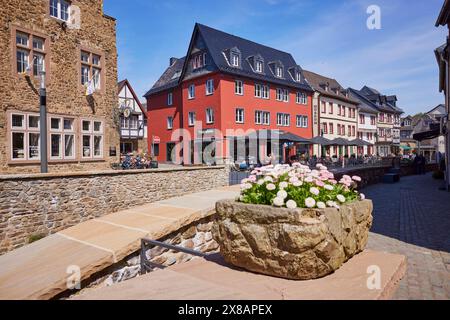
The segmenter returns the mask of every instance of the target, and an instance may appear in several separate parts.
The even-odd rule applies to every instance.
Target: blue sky
[[[119,79],[128,78],[138,95],[142,96],[154,83],[168,66],[170,56],[179,57],[185,56],[195,22],[199,22],[210,26],[290,53],[303,68],[337,79],[345,87],[351,86],[358,89],[365,85],[371,86],[386,94],[397,94],[398,104],[408,113],[427,111],[443,101],[443,95],[438,92],[438,71],[433,50],[444,42],[446,37],[445,27],[435,28],[434,23],[444,0],[362,0],[346,1],[328,0],[324,1],[308,0],[153,0],[104,0],[104,13],[117,18],[117,34]],[[373,4],[381,8],[381,30],[370,30],[366,27],[367,7]]]

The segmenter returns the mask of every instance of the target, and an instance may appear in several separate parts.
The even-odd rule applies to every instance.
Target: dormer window
[[[240,60],[239,62],[240,58],[238,53],[231,53],[231,65],[234,67],[239,67],[240,65]]]
[[[192,69],[195,70],[204,67],[206,64],[206,53],[201,53],[194,56],[193,55],[192,62]]]
[[[297,71],[295,74],[295,81],[300,82],[301,82],[301,73]]]
[[[255,63],[255,71],[261,73],[263,72],[263,62],[261,60],[257,60]]]
[[[280,66],[276,66],[275,71],[276,69],[276,75],[278,78],[282,78],[283,76],[283,68]]]

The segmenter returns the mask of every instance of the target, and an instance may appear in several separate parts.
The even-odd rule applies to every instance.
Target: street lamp
[[[41,173],[47,173],[48,171],[47,143],[47,112],[46,108],[47,102],[46,96],[45,71],[43,71],[41,65],[41,70],[39,71],[40,81],[39,98],[40,96],[40,135],[41,141],[40,145],[41,167]]]

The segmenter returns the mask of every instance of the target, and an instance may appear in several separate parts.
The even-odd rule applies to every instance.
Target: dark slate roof
[[[286,85],[312,91],[312,89],[305,81],[297,82],[292,79],[288,72],[289,69],[298,66],[291,54],[230,34],[212,28],[201,24],[195,24],[204,40],[208,50],[212,57],[215,64],[221,71],[241,76],[249,77],[282,85]],[[231,67],[228,63],[223,53],[225,50],[234,48],[236,47],[240,50],[242,59],[242,68]],[[264,74],[255,73],[247,60],[249,57],[259,55],[264,59]],[[284,79],[277,78],[270,70],[268,63],[280,61],[284,67]]]
[[[440,26],[444,26],[449,22],[450,18],[450,2],[449,0],[445,0],[435,24],[436,27]]]
[[[183,58],[178,59],[170,66],[169,66],[148,92],[143,96],[145,97],[151,94],[175,87],[178,85],[181,73],[184,65],[185,57],[181,57]],[[175,75],[178,73],[178,76]]]
[[[397,100],[395,96],[388,96],[382,95],[378,90],[365,86],[360,90],[350,89],[359,96],[365,98],[365,100],[370,102],[370,106],[378,110],[379,111],[391,113],[403,113],[402,109],[393,105],[393,104],[387,101]],[[378,103],[374,102],[376,99]]]
[[[359,101],[359,108],[362,112],[373,113],[378,113],[378,109],[376,108],[375,104],[365,97],[362,93],[357,90],[352,88],[348,88],[349,94],[352,98]]]
[[[304,75],[307,81],[312,88],[317,91],[321,94],[348,102],[354,104],[359,104],[358,100],[353,99],[350,97],[348,98],[343,95],[342,91],[346,90],[340,85],[338,81],[332,78],[327,77],[310,71],[304,70]],[[328,84],[329,89],[327,91],[321,86],[324,84]],[[337,89],[338,93],[336,93],[331,89]]]
[[[289,73],[289,69],[297,67],[301,69],[293,58],[291,54],[236,36],[212,28],[198,23],[194,27],[193,39],[197,32],[201,35],[216,67],[222,72],[239,76],[247,77],[266,82],[293,87],[309,91],[314,91],[303,78],[301,82],[296,82]],[[183,70],[186,58],[184,57],[177,61],[174,65],[169,67],[149,91],[144,96],[174,87],[180,82],[180,78],[174,79],[173,76],[177,71]],[[241,68],[230,67],[224,54],[228,50],[233,48],[238,48],[241,53]],[[259,55],[264,59],[264,74],[254,72],[247,58]],[[284,78],[278,78],[271,72],[269,64],[273,62],[282,62],[284,69]]]

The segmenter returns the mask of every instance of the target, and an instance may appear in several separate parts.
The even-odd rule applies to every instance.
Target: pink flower
[[[352,179],[353,180],[359,182],[362,180],[361,177],[357,176],[353,176]]]
[[[319,180],[316,180],[315,183],[317,186],[322,187],[325,185],[323,181]]]

